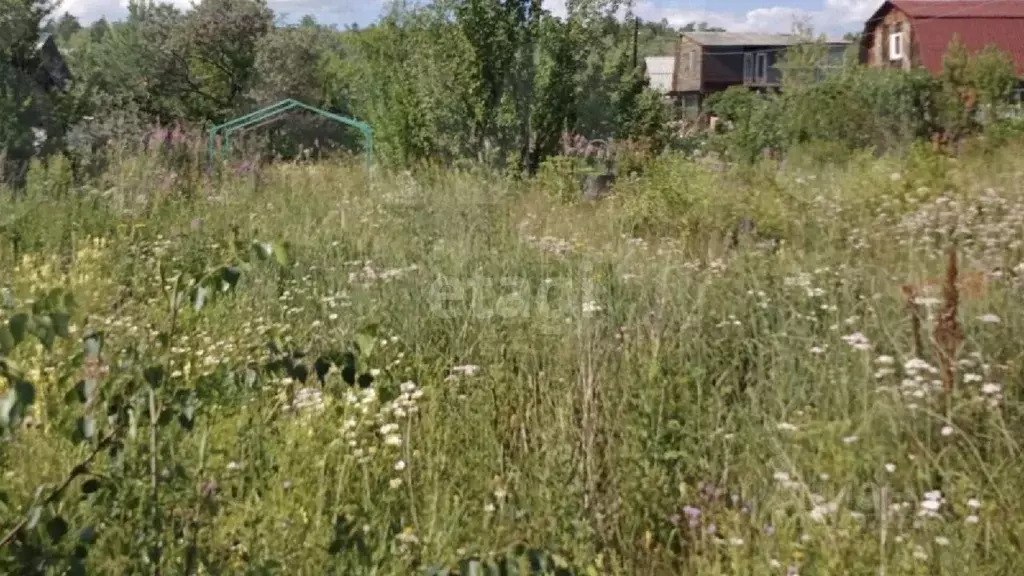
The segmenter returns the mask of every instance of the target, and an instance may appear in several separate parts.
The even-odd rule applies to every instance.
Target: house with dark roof
[[[972,54],[989,45],[994,45],[1009,55],[1015,62],[1018,76],[1024,80],[1024,0],[887,0],[866,21],[861,39],[860,54],[861,62],[873,67],[893,67],[907,70],[920,67],[935,75],[941,74],[943,55],[956,34]]]
[[[785,51],[791,47],[808,43],[805,36],[784,34],[711,32],[682,32],[677,47],[672,93],[685,108],[693,110],[699,109],[704,98],[709,94],[725,90],[731,86],[742,85],[759,92],[780,87],[782,74],[776,65],[782,58]],[[827,60],[819,65],[824,68],[841,66],[844,53],[851,42],[844,40],[830,40],[826,42],[828,53]]]

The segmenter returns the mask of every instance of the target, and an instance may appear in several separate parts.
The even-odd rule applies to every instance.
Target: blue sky
[[[642,18],[652,20],[667,19],[672,25],[683,25],[692,21],[703,21],[735,31],[789,32],[796,20],[807,20],[816,32],[835,34],[859,29],[863,20],[880,4],[882,0],[636,0],[635,11]],[[342,25],[351,23],[368,24],[375,20],[383,8],[384,0],[267,0],[276,13],[289,15],[291,21],[309,13],[324,22]],[[125,15],[124,0],[64,0],[62,8],[88,23],[102,17],[117,19]],[[564,0],[545,0],[546,7],[556,14],[564,14]],[[171,0],[184,8],[190,4],[190,0]]]

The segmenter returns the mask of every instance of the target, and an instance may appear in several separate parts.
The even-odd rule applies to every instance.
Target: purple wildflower
[[[700,522],[701,510],[698,508],[687,505],[683,509],[683,513],[687,516],[689,525],[692,529],[698,526]]]

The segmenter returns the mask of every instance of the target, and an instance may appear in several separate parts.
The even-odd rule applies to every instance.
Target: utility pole
[[[632,58],[633,62],[633,68],[635,69],[638,65],[638,40],[640,21],[639,17],[635,15],[634,20],[634,27],[633,50]]]

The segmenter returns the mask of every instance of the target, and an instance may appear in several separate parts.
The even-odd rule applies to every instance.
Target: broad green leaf
[[[0,354],[4,354],[6,355],[11,353],[17,344],[8,326],[0,325]]]
[[[272,252],[275,259],[278,264],[283,267],[289,266],[291,262],[290,251],[286,244],[278,243],[274,243],[272,246]]]
[[[363,356],[367,356],[371,355],[377,341],[377,339],[371,336],[364,334],[356,334],[356,342],[359,352]]]
[[[75,387],[75,391],[77,395],[78,400],[83,403],[86,403],[93,398],[96,392],[98,385],[97,381],[93,379],[86,379],[78,382]]]
[[[94,478],[90,478],[84,482],[81,487],[82,494],[91,494],[97,491],[101,487],[101,483],[98,479]]]
[[[14,422],[12,422],[16,417],[15,410],[17,402],[14,390],[10,390],[0,398],[0,428],[6,429]]]
[[[144,379],[153,387],[159,387],[163,381],[165,372],[164,367],[160,365],[154,365],[144,369]]]
[[[76,312],[78,308],[78,304],[76,299],[72,293],[69,290],[64,296],[63,307],[65,311],[72,314]]]
[[[274,251],[272,243],[267,243],[254,240],[251,245],[253,252],[261,261],[266,260],[273,256]]]
[[[54,329],[54,325],[53,321],[48,315],[36,314],[29,318],[28,327],[28,331],[38,338],[47,350],[51,350],[56,335]]]
[[[232,289],[236,286],[241,276],[241,271],[239,268],[232,266],[227,266],[221,269],[220,277],[222,282]]]
[[[206,302],[207,292],[208,294],[208,288],[201,284],[195,288],[195,294],[193,304],[194,309],[197,311],[201,310],[204,306]]]
[[[195,421],[196,403],[196,398],[194,393],[191,393],[183,400],[181,409],[178,415],[179,423],[183,429],[190,431],[193,429]]]
[[[70,338],[69,329],[71,316],[66,312],[55,312],[50,314],[55,334],[63,338]]]
[[[25,380],[19,380],[15,383],[13,388],[17,402],[23,406],[28,407],[35,403],[35,389],[32,383]]]
[[[65,291],[58,287],[50,290],[43,301],[44,310],[48,312],[53,311],[59,311],[63,309]]]
[[[79,418],[77,422],[77,432],[82,440],[90,440],[95,436],[96,430],[96,423],[94,418],[86,416]]]
[[[56,516],[48,521],[45,527],[46,531],[50,538],[52,543],[57,544],[67,534],[69,526],[67,522],[60,516]]]
[[[96,538],[96,529],[91,525],[83,527],[79,534],[79,539],[81,543],[86,544],[91,544],[95,542]]]
[[[93,333],[86,336],[83,340],[83,347],[86,358],[93,359],[98,359],[102,348],[102,333]]]
[[[16,344],[20,344],[24,339],[28,330],[29,316],[24,313],[13,315],[8,322],[8,326]]]
[[[41,517],[42,511],[42,506],[36,505],[30,511],[28,516],[26,525],[25,526],[26,530],[30,530],[34,529],[37,525]]]
[[[460,574],[464,576],[483,576],[484,572],[482,562],[477,559],[465,559],[460,562]]]

